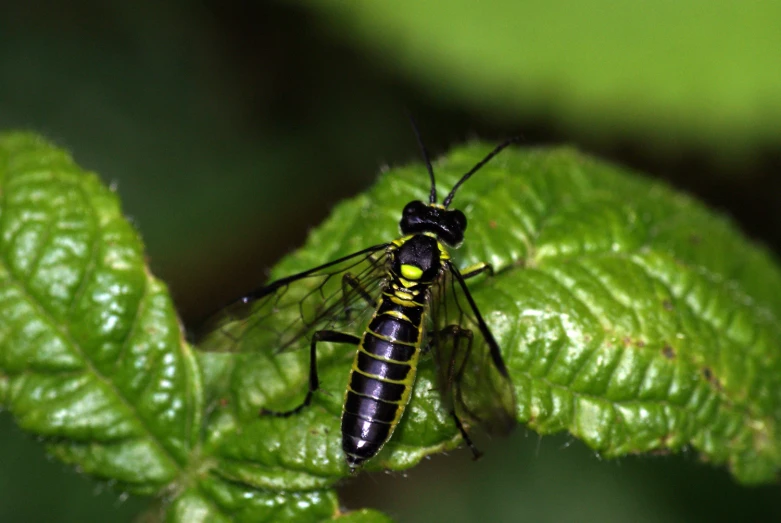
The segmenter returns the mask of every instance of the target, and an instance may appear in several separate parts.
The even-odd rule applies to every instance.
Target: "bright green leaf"
[[[201,452],[203,401],[202,375],[184,338],[165,287],[148,273],[139,236],[121,214],[117,196],[98,181],[97,177],[78,168],[68,154],[31,134],[0,134],[0,360],[0,398],[22,429],[41,438],[51,454],[89,474],[137,494],[156,494],[165,502],[153,518],[174,521],[235,521],[322,520],[337,512],[335,491],[325,489],[295,492],[290,488],[259,491],[226,482],[210,470],[218,465],[230,467]]]
[[[781,410],[781,324],[781,274],[768,253],[744,239],[730,222],[664,186],[566,149],[506,150],[466,184],[453,203],[470,217],[466,243],[455,254],[458,264],[491,261],[498,274],[469,285],[504,352],[518,396],[518,419],[541,434],[567,430],[605,456],[692,448],[706,461],[725,465],[744,483],[772,482],[779,467],[779,438],[775,425]],[[121,216],[116,196],[58,149],[27,133],[0,136],[0,397],[23,429],[40,437],[54,455],[88,473],[135,492],[158,495],[158,505],[146,515],[155,520],[182,521],[383,520],[372,510],[342,514],[333,487],[349,475],[340,447],[339,418],[353,347],[326,344],[318,356],[322,388],[309,408],[290,418],[259,417],[261,407],[291,405],[302,399],[306,385],[306,350],[275,354],[272,346],[243,353],[189,352],[164,287],[147,272],[139,237]],[[302,249],[286,258],[272,271],[277,278],[397,236],[398,212],[409,199],[425,199],[428,191],[424,167],[416,165],[385,172],[372,190],[338,206]],[[435,390],[432,360],[423,359],[410,407],[391,441],[366,469],[408,469],[427,455],[460,445],[460,439]],[[455,150],[434,165],[442,193],[488,150],[485,145],[475,144]]]
[[[146,272],[140,239],[121,214],[116,196],[91,175],[78,168],[67,154],[28,134],[13,134],[0,137],[0,310],[0,367],[6,376],[5,403],[23,429],[40,436],[54,455],[88,473],[108,479],[133,492],[154,492],[178,476],[197,442],[202,409],[196,392],[200,387],[198,371],[189,348],[183,344],[178,323],[165,287]]]
[[[749,483],[772,481],[779,465],[779,441],[775,426],[781,402],[781,323],[781,274],[767,253],[744,239],[730,222],[661,184],[592,160],[570,149],[507,151],[472,178],[454,202],[470,219],[466,242],[456,255],[462,266],[482,260],[491,262],[499,274],[470,286],[500,342],[517,388],[520,420],[541,433],[567,430],[606,456],[695,448],[704,460],[727,465],[739,480]],[[226,373],[229,382],[211,421],[209,449],[231,465],[218,467],[226,477],[261,487],[289,481],[303,488],[318,488],[347,474],[338,435],[342,397],[354,348],[327,345],[318,355],[323,393],[315,396],[314,406],[292,418],[258,418],[262,407],[290,408],[302,399],[306,387],[307,351],[282,354],[204,354],[204,368],[235,362]],[[338,206],[330,219],[312,233],[306,246],[277,265],[273,277],[292,274],[396,236],[399,210],[410,199],[426,199],[428,189],[425,172],[418,165],[386,172],[370,192]],[[425,455],[458,445],[457,433],[441,407],[434,387],[432,361],[423,361],[411,405],[393,439],[368,469],[401,469],[414,465]],[[488,150],[477,145],[455,150],[435,165],[440,187],[447,188]]]

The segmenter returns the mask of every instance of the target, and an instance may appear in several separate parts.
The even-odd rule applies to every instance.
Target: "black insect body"
[[[322,287],[315,286],[320,292],[309,291],[303,298],[310,301],[320,297],[307,318],[290,325],[279,338],[282,351],[302,337],[310,337],[309,389],[302,403],[291,411],[279,412],[264,411],[265,415],[291,416],[308,406],[319,385],[317,369],[317,346],[319,342],[347,343],[357,347],[346,391],[341,422],[342,444],[348,466],[353,470],[378,454],[399,424],[412,393],[421,352],[430,342],[437,364],[439,388],[457,426],[475,456],[479,455],[463,426],[461,419],[478,424],[492,433],[506,433],[515,425],[515,396],[499,347],[481,315],[464,281],[483,272],[493,273],[490,265],[481,263],[460,271],[452,262],[448,248],[457,248],[463,241],[468,221],[462,211],[448,208],[461,184],[514,140],[499,145],[462,177],[441,204],[437,203],[435,179],[426,151],[422,147],[431,183],[429,202],[413,201],[405,205],[400,222],[402,237],[385,244],[380,244],[307,271],[273,282],[238,301],[231,309],[245,307],[261,300],[273,300],[277,312],[289,287],[300,282],[314,279],[321,284],[341,276],[341,290],[324,297]],[[371,307],[375,309],[361,337],[329,326],[339,324],[334,318]],[[444,325],[447,292],[461,293],[467,304],[462,307],[456,295],[460,321]],[[263,328],[263,320],[256,320],[252,328]],[[474,329],[483,341],[474,340]]]
[[[424,234],[416,234],[396,240],[388,249],[388,282],[378,302],[377,308],[361,340],[356,340],[358,348],[352,368],[342,414],[343,449],[350,467],[356,467],[377,454],[398,424],[409,400],[414,382],[424,334],[424,323],[429,306],[431,287],[443,269],[442,258],[447,259],[447,251],[440,251],[440,245],[435,238]]]

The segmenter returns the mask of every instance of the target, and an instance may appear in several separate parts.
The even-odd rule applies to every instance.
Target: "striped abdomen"
[[[401,299],[390,290],[382,295],[378,307],[363,337],[354,361],[346,394],[342,417],[343,448],[349,467],[354,468],[376,455],[388,440],[399,422],[410,398],[415,379],[423,333],[422,327],[426,305],[423,298],[427,293],[424,285],[417,285],[419,304]]]

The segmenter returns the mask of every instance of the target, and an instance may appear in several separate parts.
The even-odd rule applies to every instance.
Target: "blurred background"
[[[334,203],[369,187],[381,168],[420,160],[405,110],[416,116],[431,153],[442,154],[452,145],[477,137],[491,141],[520,133],[528,145],[567,144],[665,180],[731,216],[748,235],[778,253],[781,248],[781,66],[781,4],[768,2],[592,2],[570,3],[459,0],[368,2],[202,0],[196,2],[7,0],[0,3],[0,130],[33,129],[72,151],[77,161],[117,187],[126,212],[144,237],[153,271],[169,284],[185,325],[192,328],[221,304],[263,282],[268,266],[303,242],[308,231],[325,217]],[[511,440],[491,442],[484,459],[474,464],[465,451],[436,457],[404,474],[365,476],[343,488],[346,507],[380,507],[401,521],[709,521],[781,521],[778,486],[747,488],[736,485],[724,470],[697,463],[696,456],[634,457],[606,462],[566,435],[542,438],[521,428]],[[103,488],[46,457],[40,445],[17,429],[7,414],[0,414],[0,521],[130,521],[146,502]]]

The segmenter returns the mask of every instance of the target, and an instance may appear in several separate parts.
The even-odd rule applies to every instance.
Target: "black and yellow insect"
[[[400,222],[401,238],[378,244],[303,272],[274,281],[231,304],[226,315],[231,321],[246,316],[244,332],[270,330],[268,319],[277,316],[289,318],[270,335],[279,352],[299,346],[297,342],[309,338],[309,388],[301,404],[283,413],[264,409],[262,415],[291,416],[308,406],[320,385],[317,367],[318,343],[325,342],[349,344],[357,346],[347,386],[341,420],[342,445],[348,466],[353,470],[379,453],[399,423],[413,391],[420,355],[430,348],[436,360],[439,389],[454,421],[476,458],[479,454],[461,422],[480,425],[490,433],[507,433],[515,424],[515,395],[500,349],[464,281],[481,273],[493,273],[492,267],[484,262],[459,271],[448,251],[461,245],[467,225],[466,216],[459,210],[449,208],[460,186],[514,140],[508,140],[495,148],[461,177],[441,204],[437,202],[435,176],[425,148],[421,145],[430,180],[429,202],[411,201],[404,207]],[[363,319],[365,327],[361,336],[346,331]]]

